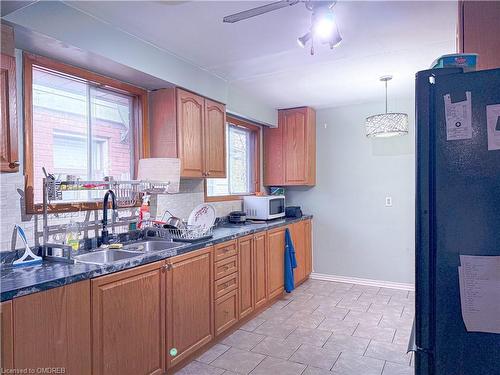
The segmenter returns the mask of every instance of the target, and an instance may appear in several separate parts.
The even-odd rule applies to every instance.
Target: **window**
[[[243,195],[249,195],[261,190],[260,189],[260,128],[240,120],[229,117],[226,128],[227,136],[226,135],[227,164],[226,168],[227,174],[227,178],[206,179],[206,200],[209,201],[236,199]]]
[[[131,180],[134,176],[136,160],[143,155],[142,144],[142,135],[145,131],[145,122],[142,115],[145,109],[146,91],[73,67],[28,54],[25,58],[25,92],[26,130],[32,135],[25,138],[27,184],[26,193],[27,212],[36,212],[42,200],[42,190],[43,168],[63,180],[70,176],[84,180],[102,180],[106,175],[121,180]],[[96,200],[100,200],[103,192],[67,192],[63,194],[64,202],[72,202],[71,208],[94,208]],[[87,202],[95,202],[84,207]],[[79,207],[75,202],[82,203]]]

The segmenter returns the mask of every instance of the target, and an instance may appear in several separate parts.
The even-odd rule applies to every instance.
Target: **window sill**
[[[205,196],[205,202],[217,202],[234,201],[238,201],[236,200],[242,201],[244,196],[251,196],[256,194],[254,193],[250,194],[238,195],[215,196]]]

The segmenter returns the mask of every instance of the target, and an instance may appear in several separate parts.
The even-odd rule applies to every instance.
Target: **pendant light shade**
[[[385,82],[385,90],[386,96],[385,100],[386,108],[385,113],[367,117],[365,125],[366,127],[366,133],[367,137],[388,137],[399,136],[408,134],[408,115],[404,113],[387,112],[387,82],[393,78],[390,76],[385,76],[380,78],[381,81]]]

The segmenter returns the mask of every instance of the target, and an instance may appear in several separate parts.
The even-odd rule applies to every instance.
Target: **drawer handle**
[[[224,266],[224,270],[227,271],[229,268],[229,266]]]
[[[227,315],[229,314],[229,311],[228,310],[224,310],[224,314]]]

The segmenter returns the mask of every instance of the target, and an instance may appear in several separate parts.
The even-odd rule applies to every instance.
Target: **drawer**
[[[233,291],[220,298],[215,301],[215,331],[216,337],[222,333],[233,325],[238,321],[237,316],[238,316],[237,311],[238,298],[237,297],[237,290],[233,290]]]
[[[214,271],[215,280],[217,280],[221,278],[231,274],[237,271],[238,269],[237,256],[233,256],[222,260],[215,263],[215,273]]]
[[[227,293],[238,288],[238,274],[237,272],[232,274],[215,281],[215,297],[216,299],[221,297]]]
[[[214,255],[214,261],[216,262],[229,257],[233,256],[237,254],[237,246],[236,239],[232,241],[225,242],[223,243],[215,246]]]

